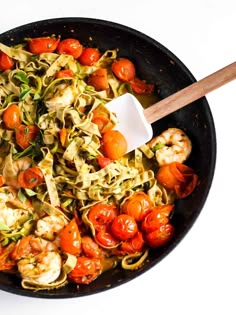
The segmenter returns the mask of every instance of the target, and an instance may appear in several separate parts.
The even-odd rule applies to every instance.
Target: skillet
[[[213,118],[207,99],[203,97],[186,107],[171,114],[152,125],[154,136],[159,134],[164,130],[170,127],[176,127],[184,130],[192,141],[193,150],[186,164],[194,169],[200,179],[200,184],[191,196],[177,201],[172,221],[176,229],[175,235],[166,246],[150,251],[148,261],[137,271],[128,271],[117,268],[104,273],[91,284],[78,286],[71,284],[57,290],[32,292],[21,288],[20,279],[13,275],[0,273],[0,289],[19,295],[41,298],[65,298],[78,297],[98,293],[115,287],[131,280],[154,267],[158,269],[158,264],[177,246],[190,230],[204,206],[213,180],[216,158],[216,136]],[[140,32],[133,29],[113,22],[89,18],[70,17],[45,20],[39,21],[21,26],[8,31],[0,35],[0,42],[10,46],[23,42],[24,38],[33,37],[49,36],[53,34],[59,35],[63,38],[77,38],[85,46],[97,47],[102,51],[118,48],[118,56],[131,59],[136,66],[138,76],[145,79],[149,82],[154,83],[161,99],[170,95],[196,81],[193,75],[181,60],[159,42]]]

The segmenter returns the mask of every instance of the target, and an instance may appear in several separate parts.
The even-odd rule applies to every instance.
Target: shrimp
[[[46,252],[44,251],[32,257],[22,258],[24,259],[19,260],[17,264],[18,270],[21,275],[22,279],[32,280],[32,281],[36,282],[41,285],[50,283],[56,280],[59,276],[61,272],[62,264],[62,259],[59,253],[54,251],[50,251]]]
[[[32,166],[32,161],[31,159],[27,157],[23,157],[13,161],[11,155],[8,155],[5,161],[5,163],[3,169],[3,175],[6,181],[5,180],[5,184],[12,187],[16,189],[19,189],[20,187],[18,184],[17,178],[20,171],[23,171],[27,169]]]
[[[17,197],[17,196],[16,192],[12,189],[8,187],[5,187],[0,189],[0,222],[7,226],[9,228],[14,228],[18,226],[19,226],[20,222],[24,222],[30,215],[32,211],[32,209],[31,205],[28,201],[24,203],[21,202]]]
[[[163,132],[158,136],[152,139],[148,144],[150,148],[155,150],[155,156],[159,166],[165,165],[175,161],[176,162],[182,163],[188,158],[190,154],[192,149],[192,145],[191,141],[187,135],[180,129],[176,128],[169,128]],[[156,146],[156,151],[155,149]]]
[[[11,258],[16,261],[18,261],[24,258],[27,258],[32,257],[42,252],[44,252],[57,251],[57,247],[54,243],[35,236],[36,235],[29,235],[24,237],[19,240],[16,244],[11,254]]]
[[[46,101],[46,105],[49,111],[56,110],[57,108],[69,106],[73,104],[75,100],[78,93],[77,89],[73,86],[69,86],[65,84],[61,84],[57,86],[54,96],[50,99]]]
[[[35,234],[38,236],[50,241],[52,241],[56,239],[56,237],[65,226],[68,223],[65,218],[61,215],[49,215],[37,221],[37,227],[35,231]]]
[[[57,246],[51,242],[35,236],[33,235],[29,235],[19,240],[15,246],[11,254],[11,259],[17,263],[18,271],[20,272],[22,279],[32,280],[37,282],[40,284],[46,284],[51,282],[55,280],[59,277],[61,270],[62,263],[62,259],[60,255],[57,251]]]

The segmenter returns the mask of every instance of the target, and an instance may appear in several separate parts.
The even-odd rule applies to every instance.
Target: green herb
[[[17,195],[19,199],[22,203],[26,203],[25,202],[27,199],[23,193],[21,189],[20,190],[19,188],[18,193]]]
[[[43,147],[44,145],[41,132],[39,132],[34,141],[29,144],[31,145],[24,150],[24,151],[17,153],[13,155],[13,159],[16,160],[22,157],[29,156],[33,159],[36,158],[38,159],[36,160],[41,160],[41,159],[43,155],[41,149],[42,145]]]
[[[54,154],[58,151],[58,141],[55,141],[55,143],[52,149],[51,148],[51,153]]]
[[[133,91],[131,85],[127,82],[125,82],[121,84],[118,90],[118,94],[121,95],[125,93],[126,92],[130,92],[128,93],[133,94]]]
[[[31,197],[32,196],[34,196],[38,194],[34,191],[30,189],[25,188],[25,191],[27,195]]]
[[[29,132],[29,128],[27,126],[24,130],[24,136],[26,136]]]
[[[166,145],[162,143],[159,143],[153,147],[152,150],[154,152],[155,152],[160,149],[164,147]]]
[[[35,178],[31,178],[29,182],[32,183],[36,182],[37,180],[37,178],[33,177]]]
[[[23,86],[25,87],[21,87],[21,91],[20,96],[19,95],[20,100],[24,100],[30,95],[31,89],[32,88],[28,87]]]
[[[34,95],[33,100],[39,100],[40,98],[40,94],[38,94],[37,91]]]
[[[1,222],[0,223],[0,231],[6,231],[11,230],[9,228],[5,223]]]
[[[29,83],[29,79],[24,71],[18,71],[14,76],[14,78],[18,79],[20,82],[27,84]]]

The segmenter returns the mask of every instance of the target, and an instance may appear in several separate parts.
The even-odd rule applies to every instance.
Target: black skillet
[[[200,184],[192,195],[184,199],[177,201],[175,210],[172,220],[176,230],[174,238],[164,247],[150,251],[149,259],[142,268],[136,271],[126,271],[119,268],[106,272],[91,284],[77,286],[72,283],[58,290],[32,292],[21,288],[20,279],[13,275],[0,273],[0,289],[20,295],[43,298],[66,298],[83,296],[96,293],[113,288],[135,278],[153,267],[158,268],[157,264],[178,245],[192,226],[202,209],[207,198],[213,178],[216,158],[216,138],[213,118],[207,100],[203,97],[192,104],[164,118],[153,124],[154,136],[169,127],[178,127],[186,131],[193,144],[193,151],[186,164],[194,168],[200,179]],[[97,47],[103,51],[110,49],[119,48],[119,56],[130,58],[135,64],[139,77],[155,84],[161,99],[166,97],[196,81],[192,74],[180,60],[171,52],[157,41],[142,33],[128,27],[107,21],[88,18],[70,18],[60,18],[40,21],[21,26],[8,31],[0,35],[0,42],[10,46],[23,42],[25,38],[47,36],[54,34],[59,35],[63,38],[77,38],[85,46]]]

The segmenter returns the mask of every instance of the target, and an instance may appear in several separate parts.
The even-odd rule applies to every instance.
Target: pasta
[[[114,129],[117,123],[116,115],[106,108],[106,102],[128,91],[137,94],[152,94],[154,86],[136,77],[135,69],[131,67],[131,79],[126,80],[117,73],[117,50],[108,50],[101,54],[97,49],[92,52],[98,57],[94,62],[86,61],[87,48],[82,47],[76,42],[83,56],[75,58],[62,39],[46,38],[27,39],[25,43],[12,48],[0,43],[0,270],[4,272],[13,272],[22,278],[22,287],[31,290],[45,290],[56,289],[71,282],[87,285],[108,269],[119,267],[129,270],[140,268],[148,257],[149,249],[164,245],[174,236],[174,228],[170,221],[175,199],[185,197],[191,193],[197,184],[198,178],[194,171],[182,163],[188,156],[180,162],[174,158],[180,153],[174,151],[176,146],[156,139],[128,154],[122,154],[116,158],[111,158],[105,154],[103,139],[105,133]],[[173,148],[173,152],[168,150],[168,158],[173,155],[173,161],[163,166],[158,164],[156,152],[164,146]],[[187,139],[189,148],[192,141],[180,130],[174,129],[165,131],[171,135],[176,132]],[[38,53],[33,52],[39,43],[47,43],[46,48]],[[174,178],[171,183],[165,181],[167,170]],[[101,82],[97,81],[98,77],[106,80]],[[3,56],[8,62],[1,63]]]

